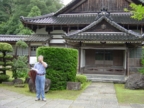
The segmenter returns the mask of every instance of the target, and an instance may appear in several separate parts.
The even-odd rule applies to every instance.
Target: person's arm
[[[48,66],[46,62],[42,61],[41,60],[42,65],[46,68]]]

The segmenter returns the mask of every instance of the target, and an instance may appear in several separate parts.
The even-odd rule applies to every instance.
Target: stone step
[[[120,82],[124,83],[125,81],[125,76],[123,75],[108,75],[94,74],[84,74],[87,76],[87,80],[95,82],[100,82],[98,81],[103,82]]]

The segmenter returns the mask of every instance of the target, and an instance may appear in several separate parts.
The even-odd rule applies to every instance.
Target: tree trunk
[[[6,52],[4,50],[3,55],[3,64],[4,62],[3,69],[4,67],[3,74],[7,75],[6,74],[6,69],[5,71],[6,64],[6,60],[5,55],[6,57]]]

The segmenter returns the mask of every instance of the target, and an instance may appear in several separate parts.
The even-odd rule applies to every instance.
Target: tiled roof
[[[67,36],[71,36],[76,34],[84,32],[89,29],[101,22],[103,20],[107,21],[108,23],[122,32],[126,33],[130,35],[136,36],[137,37],[141,37],[141,35],[131,30],[128,30],[121,26],[111,19],[111,17],[109,18],[105,16],[103,16],[99,17],[96,21],[92,22],[92,23],[81,30],[80,30],[73,32],[69,33],[71,34],[67,34]]]
[[[142,41],[141,37],[137,37],[130,35],[126,34],[128,33],[118,32],[120,33],[116,32],[102,33],[103,32],[99,33],[101,32],[97,33],[93,32],[94,33],[90,33],[84,32],[86,33],[82,33],[67,37],[66,38],[66,39],[71,40],[86,41]]]
[[[50,38],[49,37],[48,35],[0,35],[0,42],[15,42],[19,40],[27,41],[28,42],[41,42],[46,41]]]
[[[0,42],[3,42],[8,41],[12,42],[15,41],[13,42],[20,40],[24,40],[30,36],[27,35],[0,35]]]
[[[33,35],[29,36],[30,37],[25,40],[26,41],[39,42],[43,42],[49,40],[50,38],[50,36],[48,35],[37,34]]]
[[[87,14],[89,13],[72,14],[61,14],[57,16],[54,16],[53,12],[52,14],[50,14],[42,16],[31,18],[21,17],[21,21],[25,23],[32,24],[47,25],[60,25],[75,24],[89,24],[93,22],[94,20],[95,22],[95,20],[98,15],[97,13],[91,13]],[[144,20],[139,21],[131,18],[131,14],[129,13],[111,13],[111,16],[116,23],[125,24],[144,24]]]
[[[143,35],[142,35],[131,30],[128,30],[118,24],[113,20],[111,16],[108,12],[104,11],[104,12],[99,13],[98,18],[97,16],[96,21],[93,22],[81,30],[79,30],[74,32],[68,33],[70,34],[65,34],[64,38],[68,39],[69,40],[80,40],[97,41],[142,41],[143,39]],[[104,20],[112,26],[119,30],[121,32],[88,32],[86,31],[103,21]]]
[[[58,15],[62,13],[72,6],[74,6],[74,7],[79,5],[86,1],[87,0],[72,0],[72,1],[62,8],[57,11],[54,15]]]

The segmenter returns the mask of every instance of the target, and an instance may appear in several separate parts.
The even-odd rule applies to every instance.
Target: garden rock
[[[14,79],[13,82],[15,84],[23,84],[23,80],[21,79]]]
[[[67,82],[67,90],[79,90],[81,87],[81,83],[79,82]]]
[[[25,79],[24,83],[27,83],[28,85],[30,78],[29,77]]]
[[[36,92],[35,85],[32,80],[33,79],[30,79],[28,84],[29,86],[29,91],[32,92]],[[51,82],[51,80],[50,79],[46,79],[45,82],[45,92],[48,92],[50,88]]]
[[[140,74],[141,73],[138,73],[130,75],[125,84],[125,88],[132,89],[144,89],[144,75]]]

